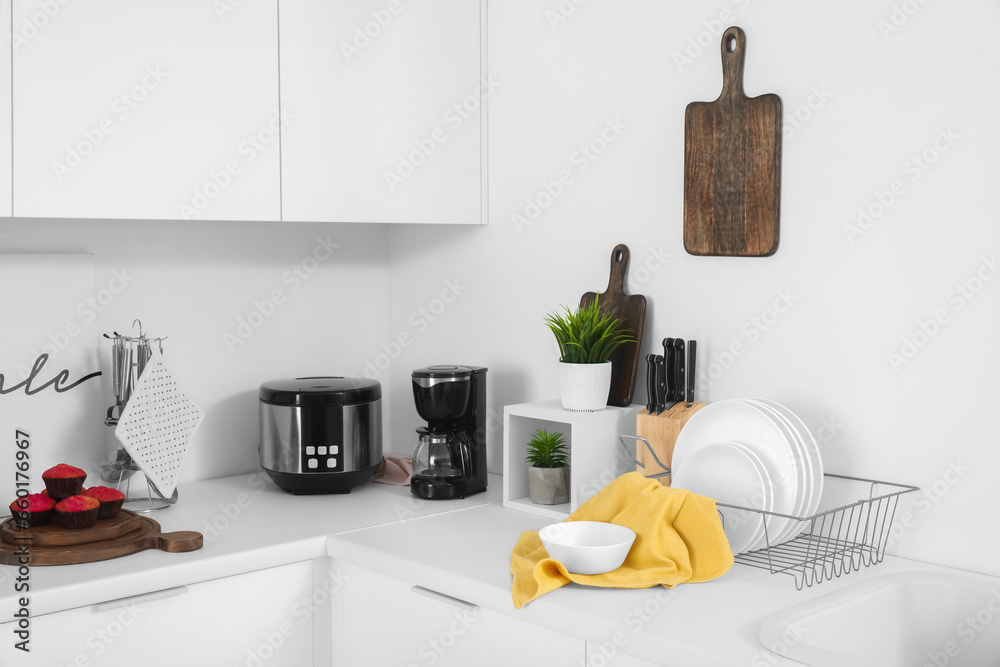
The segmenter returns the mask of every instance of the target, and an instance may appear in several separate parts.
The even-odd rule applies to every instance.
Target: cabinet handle
[[[457,607],[469,612],[473,612],[478,609],[478,605],[429,589],[419,586],[411,586],[411,592]]]
[[[92,605],[91,612],[96,613],[119,608],[124,607],[137,602],[145,602],[177,596],[188,592],[188,586],[182,586],[119,599],[96,604]]]

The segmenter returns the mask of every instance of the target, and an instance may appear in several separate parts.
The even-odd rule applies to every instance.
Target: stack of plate
[[[684,488],[722,503],[774,513],[770,514],[719,506],[725,531],[734,554],[757,550],[793,539],[807,527],[808,522],[773,515],[808,517],[816,512],[823,492],[823,467],[818,445],[807,427],[794,413],[776,402],[764,399],[737,399],[711,403],[690,418],[678,436],[672,458],[672,487]]]

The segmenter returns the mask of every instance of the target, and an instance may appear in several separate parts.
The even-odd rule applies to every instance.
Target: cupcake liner
[[[43,478],[47,490],[50,497],[57,501],[62,500],[71,496],[81,494],[86,476],[81,477],[67,478]]]
[[[55,514],[58,523],[65,528],[70,529],[78,529],[92,527],[98,519],[99,507],[86,510],[66,512],[56,510]]]

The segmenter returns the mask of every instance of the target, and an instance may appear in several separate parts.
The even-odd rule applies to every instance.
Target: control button
[[[328,458],[326,462],[327,469],[328,468],[335,468],[337,464],[337,462],[336,458]]]
[[[339,447],[338,445],[334,445],[329,447],[329,454],[334,455],[338,454],[339,452]]]
[[[309,460],[308,458],[308,467],[311,469],[316,469],[318,466],[318,459],[314,458],[310,458]]]
[[[315,447],[311,446],[307,446],[305,449],[306,453],[306,455],[311,456],[315,455],[316,454]]]
[[[327,447],[325,446],[319,446],[317,449],[317,454],[321,456],[325,456],[327,453]]]

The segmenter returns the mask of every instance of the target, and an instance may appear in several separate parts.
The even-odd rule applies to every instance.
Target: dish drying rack
[[[737,563],[793,577],[797,591],[881,562],[884,557],[899,497],[904,494],[919,490],[916,486],[829,473],[825,473],[823,495],[818,512],[804,517],[719,502],[718,506],[764,515],[763,523],[767,547],[735,555],[733,560]],[[795,538],[772,546],[767,527],[767,515],[798,522],[802,529]],[[619,439],[628,451],[625,437],[645,443],[657,463],[666,471],[649,476],[655,478],[671,475],[670,468],[659,461],[645,438],[622,435]]]
[[[795,538],[772,546],[765,515],[764,528],[767,546],[761,549],[736,555],[735,562],[794,577],[797,590],[835,578],[881,562],[884,557],[899,497],[906,493],[917,491],[918,487],[883,481],[825,473],[823,500],[833,497],[838,499],[832,507],[806,517],[800,517],[722,503],[717,505],[800,522],[802,530]]]

